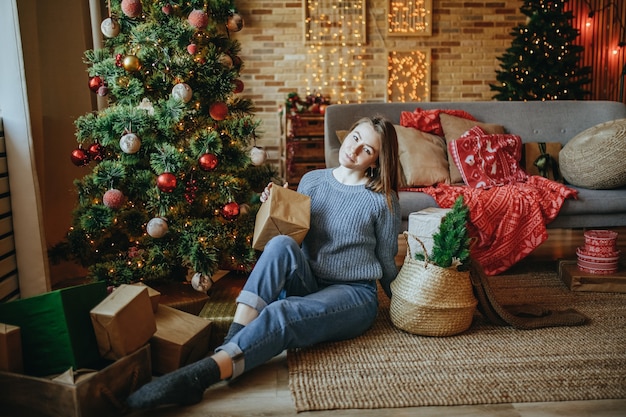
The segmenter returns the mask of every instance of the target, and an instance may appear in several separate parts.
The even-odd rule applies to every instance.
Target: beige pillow
[[[488,134],[499,134],[506,133],[502,125],[483,123],[454,116],[441,112],[439,115],[445,138],[446,144],[457,139],[474,126],[479,126]],[[463,183],[463,178],[458,168],[455,164],[449,150],[447,150],[447,156],[449,163],[449,172],[450,182],[453,184]]]
[[[440,183],[450,183],[448,162],[446,154],[446,147],[444,139],[438,136],[417,130],[417,129],[394,125],[398,138],[399,158],[406,186],[428,186]]]
[[[602,123],[583,131],[567,142],[559,154],[559,163],[562,175],[568,183],[585,188],[594,189],[611,189],[626,186],[626,118]]]

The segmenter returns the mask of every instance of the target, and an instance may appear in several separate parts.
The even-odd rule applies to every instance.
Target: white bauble
[[[139,151],[141,146],[141,142],[139,138],[133,133],[127,133],[121,137],[120,142],[120,147],[123,152],[129,154],[133,154]]]
[[[264,164],[267,158],[267,154],[265,151],[262,147],[254,146],[250,151],[250,158],[253,165],[258,166]]]
[[[154,238],[160,238],[164,236],[168,232],[168,228],[167,221],[163,218],[157,217],[151,219],[148,223],[146,228],[147,234]]]
[[[206,293],[212,286],[213,284],[212,280],[207,275],[199,273],[195,273],[191,279],[191,286],[197,291]]]
[[[117,36],[120,32],[120,26],[118,21],[110,17],[102,21],[101,26],[101,32],[108,38],[113,38]]]
[[[172,92],[172,96],[179,100],[180,100],[186,103],[190,101],[192,97],[193,92],[189,85],[185,83],[178,83],[173,87]]]

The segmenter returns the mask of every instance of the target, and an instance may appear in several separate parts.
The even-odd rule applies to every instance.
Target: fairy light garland
[[[324,92],[336,103],[362,102],[362,97],[365,62],[361,59],[365,51],[363,46],[366,41],[365,14],[365,0],[311,0],[306,2],[305,36],[308,58],[306,68],[309,75],[305,80],[307,84],[307,95],[316,92]]]

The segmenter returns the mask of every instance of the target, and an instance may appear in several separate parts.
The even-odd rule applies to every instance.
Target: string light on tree
[[[258,255],[246,238],[253,234],[254,213],[258,208],[258,192],[277,174],[270,165],[256,166],[250,163],[249,153],[259,122],[254,118],[252,101],[240,94],[244,91],[241,72],[244,68],[238,41],[231,38],[229,33],[245,29],[233,0],[187,0],[183,2],[163,0],[102,0],[109,14],[100,25],[104,36],[102,49],[86,51],[83,57],[88,67],[90,91],[107,96],[107,108],[80,116],[75,122],[78,147],[71,152],[71,163],[80,167],[96,161],[89,172],[75,181],[78,197],[71,229],[58,249],[67,257],[89,267],[90,277],[114,285],[122,283],[176,280],[190,271],[211,277],[217,269],[232,268],[250,271]],[[244,210],[236,201],[246,202]]]
[[[520,10],[527,18],[525,23],[514,28],[516,35],[512,41],[511,47],[499,58],[501,70],[496,71],[496,78],[501,84],[491,84],[490,88],[498,93],[493,97],[498,100],[570,100],[583,99],[588,93],[583,86],[591,82],[589,76],[592,68],[581,65],[580,60],[584,47],[573,43],[580,33],[572,24],[573,15],[571,11],[564,11],[564,5],[569,0],[525,0]]]

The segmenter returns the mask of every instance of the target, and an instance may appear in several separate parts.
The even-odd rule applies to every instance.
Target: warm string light
[[[429,26],[428,16],[430,12],[426,6],[426,0],[402,0],[400,1],[391,1],[389,6],[388,25],[388,32],[392,34],[406,34],[408,35],[426,32],[430,29]]]
[[[307,51],[309,58],[306,68],[309,75],[305,80],[307,84],[307,96],[315,91],[328,91],[332,101],[338,103],[361,102],[362,98],[362,85],[365,65],[361,58],[364,53],[365,33],[365,20],[364,16],[365,0],[344,0],[340,1],[324,0],[316,0],[307,2],[307,11],[305,39],[308,45]]]
[[[416,101],[428,101],[430,96],[430,83],[429,79],[430,65],[429,53],[417,50],[409,52],[393,52],[389,53],[388,68],[387,95],[389,101],[401,102]]]

